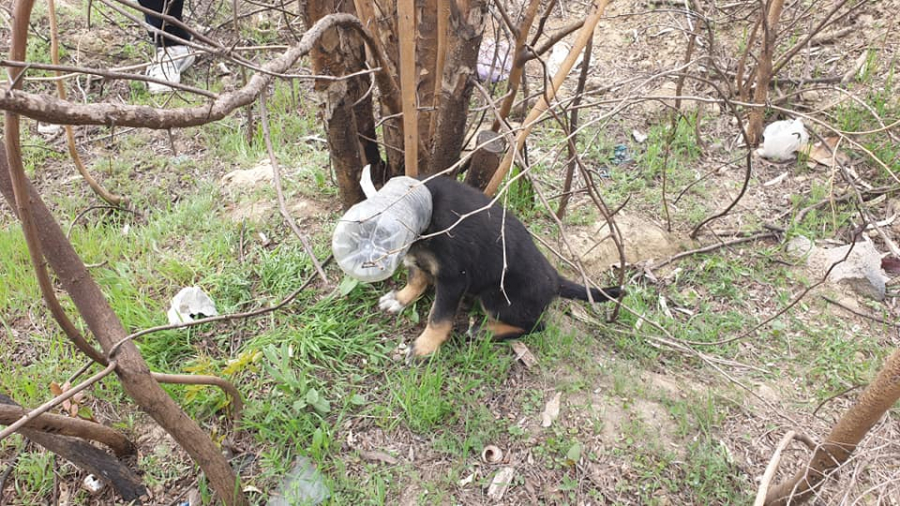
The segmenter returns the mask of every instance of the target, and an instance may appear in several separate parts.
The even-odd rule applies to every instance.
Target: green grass
[[[540,473],[553,501],[567,504],[603,499],[583,470],[611,464],[618,474],[614,492],[638,504],[748,504],[756,485],[728,446],[723,424],[746,414],[725,398],[750,399],[697,358],[665,349],[647,338],[661,333],[642,317],[662,327],[673,339],[710,344],[740,334],[787,305],[811,280],[788,265],[778,246],[756,244],[683,259],[655,285],[636,277],[624,302],[637,313],[622,312],[615,323],[585,324],[568,314],[570,302],[557,302],[546,317],[547,329],[522,340],[540,361],[532,370],[515,363],[509,344],[454,335],[431,360],[410,368],[397,358],[397,346],[421,333],[432,300],[428,295],[396,318],[375,311],[378,296],[406,278],[398,273],[390,283],[315,285],[281,310],[256,319],[161,332],[136,342],[153,370],[174,373],[214,374],[232,380],[245,396],[246,408],[240,424],[227,422],[230,401],[219,389],[203,386],[164,387],[218,443],[233,437],[253,459],[246,483],[263,491],[273,491],[298,458],[312,459],[332,493],[330,504],[393,504],[406,492],[423,505],[463,502],[466,493],[482,495],[496,468],[479,462],[485,444],[499,445],[515,465]],[[170,154],[165,134],[141,131],[118,135],[113,143],[95,146],[85,160],[111,190],[129,196],[141,214],[93,210],[72,227],[71,240],[128,331],[164,324],[169,300],[183,286],[200,285],[224,314],[274,305],[314,273],[309,258],[275,212],[258,222],[233,223],[227,205],[274,201],[274,190],[267,186],[239,195],[223,195],[216,181],[229,170],[252,167],[266,156],[257,110],[250,140],[244,111],[215,124],[173,133],[197,152]],[[711,358],[734,360],[758,367],[736,373],[747,384],[793,381],[789,400],[812,405],[872,378],[890,349],[882,327],[857,328],[847,319],[831,315],[814,296],[743,341],[701,348]],[[13,374],[0,374],[0,389],[27,406],[49,399],[49,381],[62,382],[83,363],[45,311],[18,224],[5,217],[0,229],[0,354],[15,359]],[[703,156],[694,136],[696,117],[678,121],[674,134],[665,120],[649,129],[646,143],[618,140],[606,131],[587,129],[578,142],[589,167],[610,173],[599,185],[612,208],[631,198],[628,210],[661,217],[661,175],[668,175],[669,199],[698,178]],[[326,147],[308,136],[322,134],[311,96],[279,81],[267,99],[276,154],[284,172],[286,197],[334,200]],[[150,422],[129,401],[114,378],[93,388],[87,404],[132,438],[141,437]],[[39,502],[53,486],[51,455],[29,446],[13,473],[16,498],[22,503]],[[147,486],[164,488],[197,472],[190,460],[170,458],[167,446],[143,450],[137,465]],[[505,203],[538,235],[554,237],[558,230],[539,203],[532,183],[524,178],[512,187]],[[53,190],[53,176],[70,173],[68,162],[40,137],[25,137],[27,173]],[[787,231],[787,236],[833,237],[856,212],[850,204],[813,211]],[[65,229],[96,199],[77,181],[63,191],[48,191],[48,201]],[[691,187],[677,207],[674,222],[695,223],[710,213],[717,187],[706,180]],[[878,127],[868,111],[847,102],[834,111],[842,129],[863,130]],[[892,66],[884,89],[865,98],[883,118],[896,118]],[[307,222],[318,258],[328,255],[332,215]],[[791,197],[793,212],[828,197],[832,187],[824,180],[814,180],[808,193]],[[899,169],[896,147],[879,135],[860,139],[892,168]],[[560,166],[542,160],[531,175],[549,192],[559,186]],[[647,370],[688,383],[682,394],[661,390],[644,381]],[[555,392],[563,393],[561,415],[550,428],[540,427],[540,413]],[[570,207],[566,224],[593,224],[599,217],[591,204]],[[559,147],[560,132],[549,124],[534,146],[543,151]],[[124,59],[139,59],[149,46],[137,41],[114,49]],[[124,90],[136,104],[154,102],[142,84]],[[23,443],[19,436],[0,442],[2,461]],[[361,455],[369,449],[386,453],[398,463],[372,462]],[[659,426],[641,413],[650,404],[670,422]],[[616,145],[624,144],[634,162],[615,165]],[[601,405],[625,414],[620,423],[604,415]],[[512,492],[524,489],[527,473],[516,476]],[[457,483],[477,470],[479,478],[466,488]],[[46,47],[35,44],[34,59],[45,58]],[[866,72],[885,72],[873,58]],[[599,322],[607,308],[598,306],[592,316]],[[75,315],[71,300],[61,294],[64,307]],[[341,277],[335,266],[328,268],[333,282]],[[75,502],[86,505],[91,499],[81,492]],[[196,486],[210,498],[204,479]],[[272,241],[263,246],[259,232]]]

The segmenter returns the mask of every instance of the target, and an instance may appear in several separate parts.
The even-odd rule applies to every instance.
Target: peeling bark
[[[314,88],[324,99],[324,117],[332,162],[337,178],[342,205],[346,209],[364,198],[359,185],[359,176],[363,166],[367,163],[373,166],[373,179],[384,179],[385,172],[376,140],[375,125],[371,96],[366,96],[372,82],[367,74],[340,81],[326,80],[316,80]],[[365,44],[357,32],[334,27],[327,30],[321,37],[311,52],[314,73],[323,75],[340,76],[363,70],[366,59]],[[309,26],[328,15],[335,13],[356,14],[356,8],[352,2],[333,0],[310,0],[303,3],[302,10],[305,23]]]

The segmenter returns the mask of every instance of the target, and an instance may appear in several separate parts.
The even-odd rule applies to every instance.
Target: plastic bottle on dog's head
[[[405,176],[392,178],[377,193],[371,182],[370,169],[367,165],[363,170],[361,185],[368,199],[351,207],[340,220],[333,234],[332,247],[335,259],[344,272],[356,279],[367,282],[381,281],[391,276],[399,266],[404,255],[411,245],[427,227],[430,221],[432,209],[431,193],[421,181]]]

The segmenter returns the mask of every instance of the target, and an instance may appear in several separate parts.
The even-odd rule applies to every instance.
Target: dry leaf
[[[559,415],[560,407],[561,393],[557,392],[545,405],[545,409],[541,415],[542,417],[542,427],[550,427]]]
[[[520,361],[528,368],[530,368],[537,365],[538,361],[525,344],[520,341],[513,341],[511,345],[516,355],[516,359]]]
[[[846,165],[850,161],[849,156],[841,151],[835,149],[840,138],[834,136],[824,138],[826,144],[823,144],[821,141],[814,144],[809,151],[809,160],[808,165],[811,169],[818,163],[825,166],[831,166],[835,164],[835,158],[838,165]],[[831,156],[834,149],[835,157]]]

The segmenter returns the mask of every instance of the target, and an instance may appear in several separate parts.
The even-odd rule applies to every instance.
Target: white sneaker
[[[195,57],[193,49],[187,46],[181,45],[158,47],[156,56],[147,70],[147,76],[177,84],[181,82],[181,73],[193,64]],[[148,91],[152,94],[174,91],[171,87],[160,83],[148,82]]]

